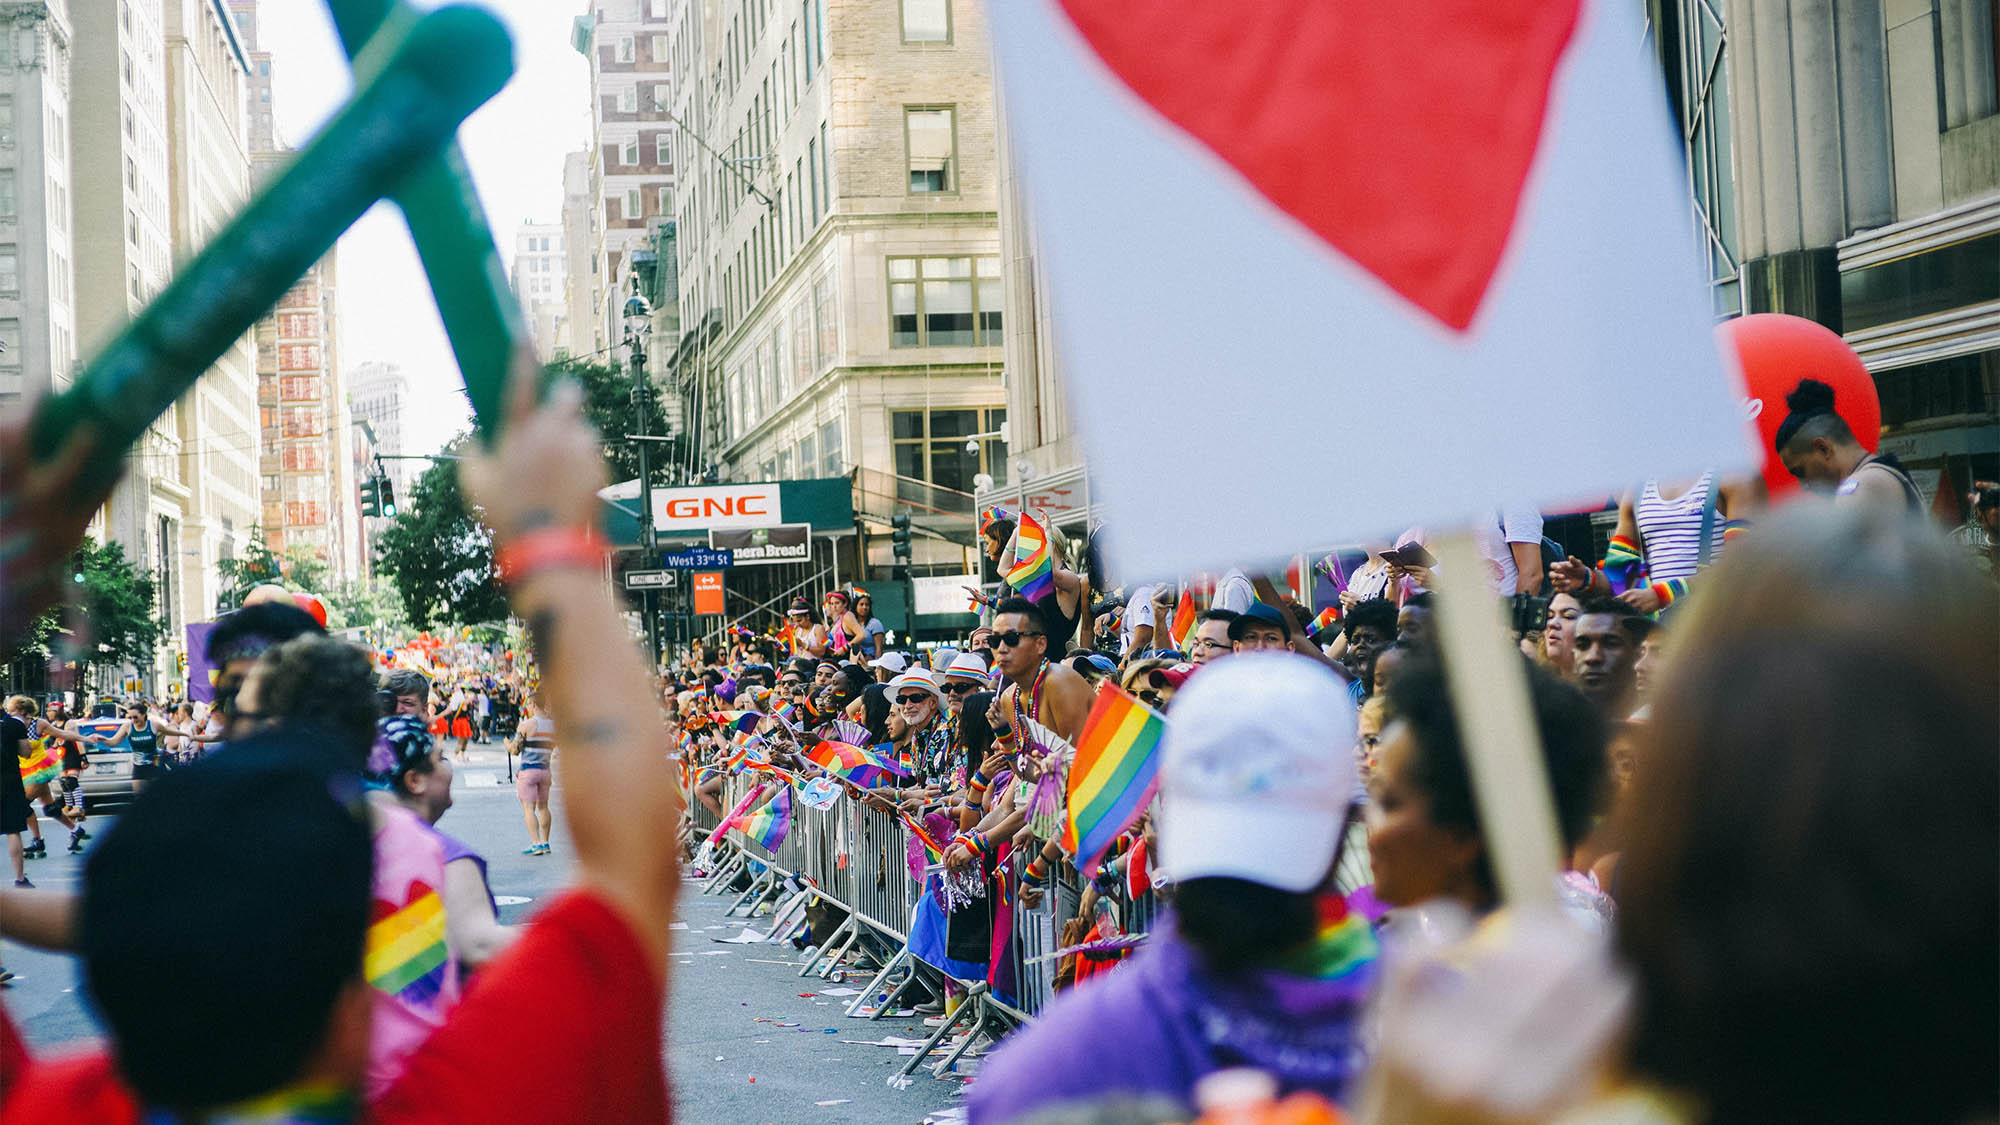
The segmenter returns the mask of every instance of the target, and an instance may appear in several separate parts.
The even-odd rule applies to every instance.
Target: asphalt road
[[[691,883],[682,897],[676,950],[670,965],[668,1055],[678,1120],[695,1123],[919,1122],[959,1104],[959,1081],[937,1080],[922,1071],[906,1088],[892,1088],[887,1081],[908,1059],[894,1048],[851,1042],[928,1036],[925,1028],[909,1020],[866,1021],[841,1015],[846,998],[817,995],[820,989],[844,986],[796,975],[798,954],[788,945],[739,945],[716,940],[740,934],[749,922],[722,917],[731,896],[703,897]],[[453,808],[439,824],[488,858],[489,876],[504,923],[524,922],[566,883],[572,866],[559,802],[552,856],[524,857],[525,829],[499,751],[475,746],[456,774]],[[73,960],[0,942],[0,962],[20,976],[0,997],[33,1049],[45,1051],[102,1040],[102,1032],[81,995]],[[62,854],[63,838],[53,834],[51,858],[29,862],[28,873],[39,889],[76,890],[84,857]],[[115,817],[93,817],[88,826],[100,835],[115,823]],[[218,846],[241,846],[219,829]],[[861,988],[867,974],[858,974],[843,987]]]

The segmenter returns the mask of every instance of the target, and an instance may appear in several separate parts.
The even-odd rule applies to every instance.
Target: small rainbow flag
[[[1191,589],[1183,588],[1172,620],[1170,629],[1174,647],[1186,652],[1186,642],[1195,627],[1197,616]]]
[[[728,710],[710,713],[711,720],[719,726],[730,728],[746,734],[753,732],[764,716],[759,712],[752,710]]]
[[[1160,747],[1166,728],[1165,718],[1107,681],[1100,690],[1075,745],[1075,757],[1069,768],[1066,819],[1061,845],[1074,856],[1084,877],[1093,878],[1109,846],[1137,819],[1150,800],[1157,783]]]
[[[793,804],[790,784],[781,784],[768,801],[754,811],[741,817],[735,826],[748,838],[769,851],[775,852],[788,834],[793,818]]]
[[[805,753],[807,758],[821,766],[829,772],[861,788],[874,788],[889,784],[896,778],[908,774],[901,766],[869,750],[843,742],[822,740]]]
[[[925,850],[929,863],[934,865],[942,862],[945,849],[922,824],[920,820],[908,813],[900,813],[901,818],[909,829],[914,839],[918,841]]]
[[[984,534],[988,526],[997,519],[1009,519],[1013,518],[1007,510],[997,504],[981,509],[979,514],[978,525],[980,533]]]
[[[1013,587],[1024,597],[1034,601],[1045,597],[1054,587],[1052,554],[1046,532],[1034,518],[1024,512],[1019,516],[1014,563],[1005,576],[1006,583]]]
[[[1310,626],[1309,633],[1316,638],[1326,633],[1337,625],[1339,621],[1339,610],[1337,606],[1330,606],[1321,610]]]

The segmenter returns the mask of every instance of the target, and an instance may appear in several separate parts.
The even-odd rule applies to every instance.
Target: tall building
[[[560,351],[569,352],[566,278],[568,257],[563,223],[524,223],[516,233],[510,282],[529,320],[538,356],[545,364]]]
[[[971,494],[981,474],[1007,479],[1002,376],[1004,313],[993,78],[982,10],[974,0],[809,0],[729,6],[672,0],[667,31],[684,174],[676,214],[677,283],[683,333],[673,367],[699,473],[741,481],[854,475],[854,506],[871,532],[862,565],[878,572],[894,564],[887,528],[895,512],[908,507],[918,519],[915,564],[962,569],[972,537]]]
[[[0,407],[25,395],[67,388],[78,356],[74,308],[74,249],[72,238],[69,89],[72,79],[72,28],[66,0],[26,0],[0,3]]]
[[[595,347],[583,348],[577,320],[571,320],[574,351],[594,351],[621,339],[623,303],[631,292],[633,253],[648,244],[650,227],[675,213],[675,135],[667,120],[671,74],[668,55],[667,0],[594,0],[575,26],[575,46],[589,60],[592,115],[590,170],[594,220],[593,259]]]
[[[565,154],[563,172],[562,232],[565,248],[564,316],[570,354],[582,355],[595,353],[604,347],[602,319],[593,313],[601,301],[601,285],[595,253],[596,237],[600,228],[591,181],[591,151],[587,149]]]
[[[347,440],[351,417],[341,382],[337,350],[336,253],[330,253],[304,276],[255,327],[260,445],[261,529],[269,549],[282,555],[303,548],[326,561],[333,581],[348,581],[365,573],[357,487]],[[245,120],[253,176],[259,184],[283,167],[292,153],[275,127],[272,98],[272,56],[258,47],[258,0],[229,0],[249,62]]]
[[[1973,479],[2000,479],[2000,80],[1995,6],[1988,0],[1911,0],[1901,3],[1819,3],[1808,0],[1732,0],[1721,23],[1713,0],[1681,0],[1698,30],[1685,35],[1680,54],[1702,61],[1727,51],[1727,87],[1713,92],[1732,131],[1722,150],[1734,156],[1734,223],[1740,238],[1743,312],[1778,311],[1810,317],[1842,333],[1874,374],[1882,404],[1882,448],[1901,458],[1927,493],[1946,488],[1945,511]]]
[[[346,379],[352,417],[372,435],[372,454],[392,457],[406,453],[403,438],[403,417],[410,393],[409,379],[395,363],[371,361],[355,365]],[[417,474],[411,461],[389,460],[383,464],[399,498],[406,495]]]

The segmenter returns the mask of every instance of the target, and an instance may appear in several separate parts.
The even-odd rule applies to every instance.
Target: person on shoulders
[[[1870,454],[1836,410],[1834,388],[1819,380],[1803,379],[1785,399],[1790,411],[1774,437],[1774,448],[1787,470],[1808,490],[1832,494],[1836,503],[1867,503],[1902,507],[1912,512],[1924,511],[1924,497],[1913,480],[1891,453]]]

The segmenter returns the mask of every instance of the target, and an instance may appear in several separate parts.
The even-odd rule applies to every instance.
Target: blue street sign
[[[674,552],[665,553],[662,557],[662,567],[674,569],[712,569],[727,568],[733,565],[733,551],[725,549],[714,549],[702,546],[693,546]]]

